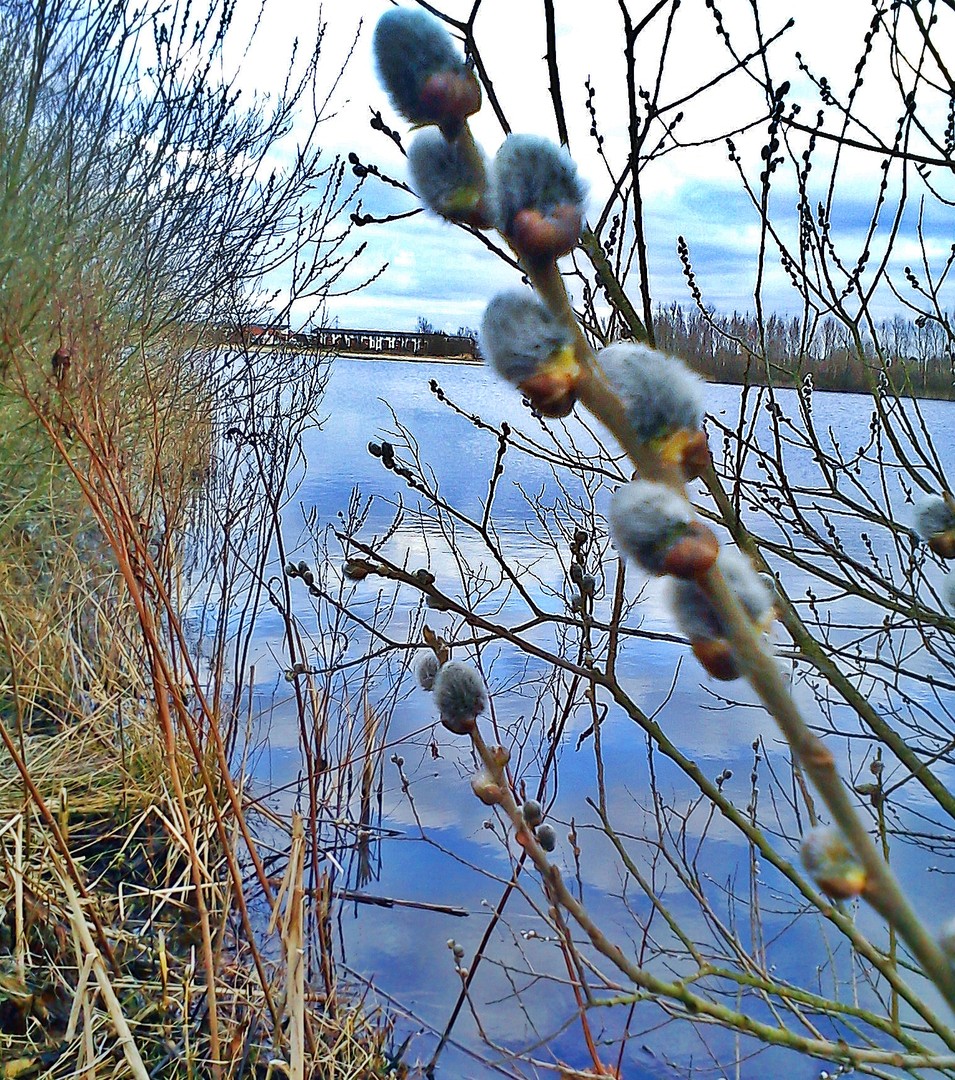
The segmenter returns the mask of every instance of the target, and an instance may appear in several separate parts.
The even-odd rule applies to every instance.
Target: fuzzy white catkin
[[[487,306],[480,329],[481,352],[501,377],[514,385],[518,385],[533,376],[552,355],[571,343],[570,333],[529,290],[508,290],[495,296]]]
[[[543,137],[534,135],[512,134],[505,139],[494,160],[493,171],[497,200],[498,228],[506,234],[510,234],[516,214],[525,209],[536,209],[546,216],[559,206],[570,204],[581,208],[586,194],[586,187],[577,175],[576,165],[567,151]]]
[[[453,209],[463,191],[472,192],[475,200],[486,192],[486,172],[474,155],[463,152],[459,144],[448,140],[436,128],[427,128],[418,133],[411,143],[408,153],[409,169],[415,190],[430,209],[444,216],[454,217]]]
[[[553,827],[546,823],[538,826],[535,831],[535,835],[541,847],[544,851],[549,853],[555,850],[557,842],[557,834]]]
[[[396,110],[412,123],[427,122],[433,119],[422,109],[420,94],[422,87],[431,75],[443,71],[459,73],[467,70],[448,32],[438,20],[424,11],[405,8],[393,8],[383,14],[376,25],[373,38],[373,49],[380,79],[389,95]]]
[[[698,430],[703,422],[705,383],[679,359],[637,343],[619,342],[603,348],[597,355],[598,361],[611,387],[624,404],[628,421],[641,441],[648,441],[681,429]]]
[[[913,509],[913,526],[920,539],[927,540],[936,535],[955,529],[955,514],[943,498],[936,495],[927,495],[920,498],[916,503]]]
[[[451,660],[442,665],[434,681],[433,690],[436,705],[445,726],[457,733],[463,733],[479,713],[483,712],[487,704],[486,690],[480,676],[472,666],[462,661]]]
[[[613,495],[609,516],[611,534],[618,550],[636,561],[650,573],[661,573],[669,541],[693,520],[691,509],[685,498],[663,485],[648,481],[636,480],[621,487]]]
[[[426,691],[433,690],[434,682],[439,670],[439,663],[436,655],[429,650],[418,655],[415,665],[415,673],[419,686]]]
[[[726,637],[726,629],[705,592],[695,582],[678,580],[671,583],[670,590],[671,607],[682,631],[692,641],[707,641]],[[765,582],[755,570],[748,558],[736,549],[722,548],[715,565],[721,570],[727,584],[753,622],[758,625],[768,616],[773,606],[773,596]]]

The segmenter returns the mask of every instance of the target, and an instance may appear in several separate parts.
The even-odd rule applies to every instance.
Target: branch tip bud
[[[469,116],[478,111],[481,105],[481,88],[476,76],[460,57],[451,37],[440,21],[424,11],[394,8],[382,15],[375,28],[373,46],[379,76],[395,108],[411,123],[419,125],[438,124],[447,135],[455,135]]]
[[[817,826],[805,834],[800,849],[802,861],[808,873],[827,896],[836,899],[849,899],[859,895],[865,890],[867,878],[865,870],[839,829],[831,826]]]
[[[473,666],[461,661],[448,661],[439,670],[433,684],[435,702],[443,725],[454,734],[469,734],[475,729],[477,716],[487,707],[487,697],[483,682]]]

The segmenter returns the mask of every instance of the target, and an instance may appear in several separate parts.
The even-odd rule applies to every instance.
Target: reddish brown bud
[[[730,643],[724,638],[692,641],[692,650],[703,668],[716,679],[723,681],[732,681],[739,677],[741,673],[738,666]]]
[[[443,726],[453,734],[460,735],[469,735],[476,729],[476,717],[470,716],[454,716],[442,715],[440,719]]]
[[[685,444],[681,458],[681,463],[684,476],[687,480],[695,479],[701,476],[710,465],[712,460],[708,444],[706,433],[700,429],[690,435]]]
[[[536,410],[543,416],[549,418],[564,418],[572,412],[577,400],[576,391],[555,385],[548,375],[535,377],[520,385],[521,390]]]
[[[948,560],[955,559],[955,530],[949,530],[944,532],[938,533],[930,537],[927,542],[929,548],[937,555],[943,559]]]
[[[517,385],[536,410],[546,417],[557,418],[569,415],[577,400],[576,388],[580,377],[580,369],[571,346],[565,346],[533,374]]]
[[[477,112],[481,106],[481,90],[479,82],[472,71],[460,72],[446,70],[437,72],[426,80],[420,91],[420,104],[423,112],[434,119],[446,132],[455,133],[469,116]]]
[[[520,210],[514,216],[510,236],[521,255],[533,260],[554,259],[567,254],[574,249],[579,238],[582,221],[580,206],[564,202],[546,214],[533,207]]]
[[[696,580],[708,571],[715,563],[720,550],[717,538],[709,528],[700,522],[693,520],[686,527],[686,533],[672,544],[665,554],[662,563],[662,573],[686,580]]]
[[[472,777],[471,784],[472,790],[483,804],[490,806],[499,804],[503,797],[503,791],[501,786],[486,769]]]
[[[694,479],[701,475],[711,461],[706,435],[701,429],[684,427],[676,430],[661,438],[651,441],[651,445],[657,452],[662,460],[666,463],[679,466],[686,480]]]
[[[376,567],[368,561],[360,559],[350,559],[345,564],[343,568],[343,573],[346,578],[353,581],[363,581],[368,575],[376,572]],[[299,576],[304,576],[300,569]]]

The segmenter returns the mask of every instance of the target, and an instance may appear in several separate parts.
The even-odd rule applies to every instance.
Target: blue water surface
[[[341,581],[343,519],[351,503],[367,510],[357,537],[407,569],[427,568],[441,588],[504,627],[521,625],[530,614],[516,587],[505,584],[481,534],[462,520],[452,521],[367,451],[369,441],[392,441],[398,457],[465,518],[481,523],[504,421],[534,441],[530,455],[507,449],[486,532],[513,568],[530,601],[549,613],[569,617],[568,536],[606,513],[611,490],[628,473],[622,461],[601,464],[607,473],[561,486],[553,459],[565,452],[591,463],[598,461],[596,428],[577,419],[541,425],[514,394],[479,366],[338,358],[319,408],[324,424],[307,433],[301,485],[283,517],[283,535],[290,557],[326,563],[328,581]],[[466,745],[438,726],[430,696],[416,687],[401,650],[365,669],[358,663],[370,642],[357,626],[343,655],[374,676],[334,704],[357,730],[370,707],[386,718],[386,753],[376,783],[364,860],[352,857],[336,880],[361,892],[465,910],[466,918],[431,910],[346,904],[337,927],[344,965],[373,983],[383,1003],[397,1011],[399,1035],[411,1034],[407,1060],[427,1062],[462,987],[447,941],[460,942],[469,965],[512,871],[502,825],[467,789],[473,765]],[[742,835],[706,805],[678,766],[649,748],[641,729],[606,698],[599,700],[602,771],[607,812],[630,856],[689,936],[705,950],[735,940],[777,976],[823,994],[852,977],[845,944],[814,915],[798,917],[803,905],[782,876],[756,859]],[[690,973],[658,911],[626,875],[597,818],[598,767],[589,708],[579,704],[564,719],[555,745],[547,735],[559,717],[570,676],[555,680],[549,665],[502,641],[484,641],[481,656],[499,738],[511,748],[514,776],[533,795],[553,748],[542,796],[561,841],[553,857],[606,934],[667,978]],[[618,663],[621,684],[634,701],[711,780],[723,775],[723,790],[740,810],[755,815],[777,851],[794,860],[798,826],[788,754],[772,721],[742,685],[708,681],[676,636],[662,584],[627,576],[628,625],[648,635],[622,639]],[[534,910],[548,908],[535,872],[525,870],[491,939],[436,1075],[469,1078],[548,1075],[558,1060],[582,1069],[589,1063],[566,966],[547,925]],[[766,488],[741,500],[741,514],[758,533],[777,540],[785,535],[764,511],[780,481],[808,493],[841,455],[847,460],[836,485],[858,499],[866,491],[907,522],[906,476],[877,458],[870,396],[749,392],[740,426],[741,388],[707,387],[711,447],[720,461],[738,453],[719,428],[742,429],[753,445],[778,444],[784,467],[768,474],[751,451],[740,469]],[[604,1063],[616,1065],[623,1039],[622,1075],[639,1080],[671,1076],[808,1079],[820,1075],[826,1063],[736,1038],[724,1029],[673,1019],[659,1005],[646,1001],[588,1011]],[[269,702],[250,762],[254,780],[282,813],[302,804],[298,722],[282,671],[281,619],[267,609],[257,628],[257,702]],[[770,560],[793,600],[837,642],[853,642],[873,619],[867,602],[815,577],[810,567],[830,563],[807,545],[803,566]],[[424,622],[453,642],[473,638],[453,613],[422,610],[418,594],[377,578],[345,587],[368,621],[386,602],[395,604],[386,625],[393,642],[414,643]],[[844,770],[864,780],[874,752],[849,710],[827,707],[808,672],[789,663],[785,634],[775,635],[798,701],[814,724],[847,736],[831,743]],[[854,521],[835,500],[806,494],[802,501],[828,543],[827,520],[851,556],[891,565],[901,549],[890,531]],[[946,853],[893,843],[893,863],[915,887],[919,909],[933,925],[952,907]],[[938,814],[917,784],[902,787],[891,824],[934,831]],[[299,589],[295,614],[320,666],[330,644],[313,599]],[[941,689],[908,688],[925,703],[921,721],[945,733],[953,700],[946,683]],[[609,611],[617,560],[609,548],[595,564],[598,618]],[[555,646],[554,627],[542,627],[529,638],[575,660],[580,638],[573,629]],[[929,401],[920,406],[929,431],[950,431],[955,405]],[[772,1022],[768,1008],[726,985],[725,1003]],[[908,710],[886,685],[860,682],[879,708]],[[915,642],[906,656],[912,672],[938,666]],[[859,923],[881,944],[885,931],[871,911],[858,909]],[[679,851],[694,876],[690,886],[660,852]],[[481,418],[478,426],[436,396],[432,379],[460,410]],[[950,437],[936,447],[945,466],[955,460]],[[874,1002],[864,982],[841,993]],[[820,439],[816,450],[804,440],[807,415]],[[598,969],[613,982],[624,977],[599,957]],[[950,785],[952,769],[940,760],[935,772]],[[942,572],[934,563],[924,571],[930,586]],[[811,1017],[818,1032],[831,1034],[826,1018]],[[886,759],[887,777],[900,778],[898,763]],[[772,406],[793,422],[773,424]]]

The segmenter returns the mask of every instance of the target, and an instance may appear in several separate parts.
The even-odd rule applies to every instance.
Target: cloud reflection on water
[[[309,464],[299,492],[302,512],[288,511],[284,525],[290,537],[305,533],[305,516],[315,511],[319,525],[333,523],[357,486],[373,502],[362,536],[381,535],[392,526],[398,502],[410,508],[385,549],[396,563],[428,568],[448,594],[463,596],[459,561],[475,567],[489,556],[480,538],[460,525],[452,547],[403,482],[364,451],[368,441],[386,438],[418,447],[450,505],[479,518],[498,441],[448,410],[428,390],[428,378],[437,378],[451,398],[492,425],[503,420],[546,439],[512,393],[503,392],[481,368],[337,360],[322,407],[331,419],[305,446]],[[475,915],[459,922],[420,912],[382,913],[362,908],[345,927],[348,957],[359,970],[375,971],[383,988],[397,992],[439,1028],[459,986],[443,941],[451,933],[473,948],[483,926],[480,898],[494,900],[501,887],[465,862],[506,878],[509,866],[499,839],[482,825],[489,812],[472,798],[466,783],[472,767],[466,746],[437,727],[433,736],[440,756],[432,757],[430,731],[403,748],[415,811],[402,791],[393,765],[385,762],[381,823],[399,835],[384,842],[379,893],[467,906]],[[775,831],[794,836],[797,822],[784,802],[769,810],[769,766],[785,779],[789,760],[770,719],[755,706],[747,687],[713,688],[679,644],[627,637],[621,648],[621,684],[645,713],[655,713],[668,736],[710,776],[731,768],[725,791],[742,810],[752,798],[753,742],[762,739],[758,786]],[[581,708],[569,718],[560,752],[553,820],[562,839],[556,858],[570,878],[578,872],[564,837],[572,819],[581,827],[580,881],[597,916],[637,943],[641,929],[616,898],[624,886],[608,843],[585,829],[596,820],[586,800],[597,794],[592,738],[574,747],[591,718]],[[521,581],[541,608],[564,615],[567,587],[560,559],[528,526],[527,492],[539,508],[557,497],[550,467],[539,460],[509,453],[495,504],[495,537],[509,558],[525,566]],[[489,681],[500,726],[523,746],[516,775],[534,792],[542,765],[541,729],[553,718],[533,710],[539,680],[547,667],[503,645],[489,648]],[[654,816],[645,737],[620,711],[611,710],[602,727],[608,814],[624,835],[653,835]],[[688,813],[680,835],[693,846],[705,831],[698,867],[714,897],[732,879],[746,893],[747,843],[730,823],[700,807]],[[789,931],[776,951],[793,978],[807,978],[816,963],[825,963],[814,923]],[[502,930],[474,992],[483,1003],[507,999],[513,990],[502,964],[514,956],[514,937]],[[696,940],[707,941],[713,931],[672,871],[660,870],[660,891]],[[397,740],[435,719],[431,698],[414,688],[396,704],[388,737]],[[643,583],[631,574],[629,594],[641,597],[628,624],[659,632],[673,631],[656,583],[641,593]],[[481,1009],[493,1036],[515,1047],[532,1039],[533,1025],[512,1005]],[[654,778],[664,801],[684,811],[696,796],[680,770],[657,753]],[[869,399],[847,395],[838,400],[838,438],[848,447],[865,437]],[[763,911],[767,936],[782,929],[795,909],[779,874],[765,870],[765,895],[777,899]],[[527,995],[538,1030],[552,1030],[572,1013],[570,997]],[[761,1076],[776,1061],[789,1077],[816,1076],[818,1067],[771,1050],[744,1067],[743,1077]],[[661,1044],[673,1058],[685,1060],[700,1050],[697,1031],[670,1025]],[[273,714],[272,747],[295,746],[295,720],[281,707]],[[710,411],[731,418],[740,396],[735,387],[709,387]],[[402,619],[410,619],[406,598],[390,581],[357,585],[356,596],[397,596]],[[293,754],[276,752],[268,763],[272,783],[293,779],[298,767]],[[846,625],[865,618],[864,605],[844,596],[832,608]],[[815,722],[827,723],[806,681],[794,686],[801,706]],[[811,575],[783,567],[792,597],[802,597]],[[929,876],[923,899],[941,906],[945,892],[942,875]],[[650,874],[654,849],[634,839],[626,846]],[[533,945],[534,962],[552,974],[562,974],[556,957]],[[453,636],[459,619],[429,611],[428,624]],[[499,619],[508,625],[525,615],[513,591]],[[591,447],[590,436],[571,418],[567,430],[582,452]],[[922,871],[923,856],[915,849],[901,849],[898,863]],[[858,769],[867,747],[837,751],[844,763]],[[529,914],[521,900],[508,915],[514,931]],[[636,916],[647,917],[650,904],[629,887]],[[731,1035],[714,1033],[712,1047],[731,1054]],[[800,452],[788,451],[789,480],[795,483]],[[499,593],[491,590],[482,607],[497,617]],[[303,596],[298,616],[307,630],[314,621]],[[577,1036],[566,1035],[556,1045],[571,1054]],[[793,845],[780,834],[776,848],[790,858]],[[610,491],[597,490],[597,512],[605,510]],[[419,820],[438,847],[418,838]],[[524,886],[537,898],[537,882],[528,874]],[[780,392],[779,399],[794,408],[793,392]]]

